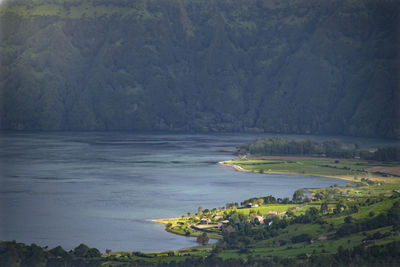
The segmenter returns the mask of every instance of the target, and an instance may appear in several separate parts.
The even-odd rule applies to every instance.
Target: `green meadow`
[[[356,180],[360,177],[367,177],[372,175],[367,170],[370,168],[378,166],[397,167],[397,163],[384,163],[364,161],[348,160],[314,159],[316,160],[287,159],[289,160],[232,160],[223,162],[224,165],[236,166],[240,166],[243,170],[247,171],[265,173],[285,173],[302,174],[329,177],[345,178]],[[383,175],[373,174],[375,178]]]

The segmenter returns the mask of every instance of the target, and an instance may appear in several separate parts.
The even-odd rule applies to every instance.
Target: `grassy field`
[[[368,178],[381,179],[385,176],[381,174],[368,172],[367,169],[379,166],[398,167],[398,164],[392,163],[383,163],[363,161],[349,160],[314,159],[313,160],[307,159],[302,160],[300,159],[292,160],[289,156],[287,160],[269,160],[263,159],[251,160],[253,159],[245,160],[234,160],[221,162],[221,164],[233,167],[237,170],[262,173],[273,173],[292,174],[311,175],[337,178],[354,181],[360,180],[362,178]]]
[[[322,253],[335,253],[340,246],[344,248],[351,248],[360,244],[368,235],[372,235],[377,232],[383,234],[391,232],[392,227],[385,227],[357,233],[340,238],[334,236],[335,230],[329,229],[331,223],[335,228],[344,223],[344,218],[348,215],[339,215],[333,216],[326,216],[324,219],[325,223],[321,225],[319,224],[295,224],[289,226],[276,237],[257,242],[248,247],[248,252],[243,253],[239,249],[235,250],[224,250],[218,255],[224,259],[231,258],[246,257],[251,254],[252,256],[269,257],[275,256],[288,257],[294,257],[301,254]],[[357,221],[369,217],[370,212],[374,212],[374,217],[387,210],[392,206],[394,202],[399,200],[399,198],[387,199],[383,201],[361,209],[359,212],[352,214],[352,218]],[[293,244],[291,240],[293,237],[301,234],[307,234],[312,237],[312,241]],[[399,240],[400,236],[387,235],[387,237],[377,240],[375,244],[383,244],[395,240]]]
[[[281,213],[285,212],[290,208],[300,208],[301,206],[294,204],[266,204],[255,208],[249,208],[237,209],[237,212],[245,215],[249,215],[251,211],[252,212],[258,213],[261,215],[265,215],[269,213],[270,212],[277,211],[275,212]]]
[[[168,263],[172,261],[180,262],[184,260],[189,257],[203,257],[208,256],[213,245],[206,245],[204,246],[200,246],[183,249],[173,251],[157,252],[152,253],[130,252],[116,252],[106,253],[101,256],[106,260],[102,264],[102,266],[120,266],[125,263],[125,264],[129,265],[130,262],[140,260],[148,262],[156,262]]]

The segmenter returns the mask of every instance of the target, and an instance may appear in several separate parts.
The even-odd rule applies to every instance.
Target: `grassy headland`
[[[339,159],[315,157],[315,158],[305,157],[283,156],[281,157],[257,157],[245,159],[237,159],[220,162],[220,164],[232,167],[239,171],[262,173],[309,175],[348,180],[356,182],[362,179],[382,180],[384,177],[386,181],[391,177],[395,176],[396,170],[400,168],[398,163],[386,163],[374,161],[369,161],[349,159]],[[379,167],[379,172],[374,172],[374,168],[376,168]]]

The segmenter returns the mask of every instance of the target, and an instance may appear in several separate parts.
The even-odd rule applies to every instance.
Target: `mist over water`
[[[229,202],[239,202],[250,197],[270,195],[277,197],[290,197],[296,189],[307,187],[323,187],[335,184],[344,185],[344,181],[317,177],[290,175],[268,175],[238,172],[228,167],[220,166],[217,162],[230,159],[235,156],[220,150],[234,147],[238,144],[253,140],[257,136],[248,134],[214,134],[92,133],[9,133],[0,133],[0,240],[12,240],[52,247],[59,245],[69,250],[83,243],[103,251],[107,248],[116,251],[152,251],[171,250],[196,245],[195,239],[170,234],[164,231],[164,226],[150,221],[152,219],[185,215],[188,212],[195,213],[199,205],[205,208],[219,207]],[[341,138],[345,142],[359,141],[366,146],[381,146],[392,142],[376,139]],[[329,137],[314,137],[321,141]],[[294,138],[305,138],[303,135]]]

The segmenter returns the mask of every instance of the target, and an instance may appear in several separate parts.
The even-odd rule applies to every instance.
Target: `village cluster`
[[[229,220],[223,220],[223,216],[221,215],[217,215],[211,218],[211,219],[207,217],[202,217],[197,225],[193,225],[192,228],[198,230],[212,229],[216,229],[220,230],[224,227],[228,226],[229,222]],[[257,224],[261,225],[267,223],[270,225],[273,223],[272,220],[267,220],[267,219],[272,217],[273,216],[283,216],[287,212],[283,212],[279,213],[276,211],[269,211],[267,215],[263,216],[255,213],[250,213],[249,217]],[[249,203],[246,207],[247,208],[256,208],[260,206],[257,204],[253,204]]]

